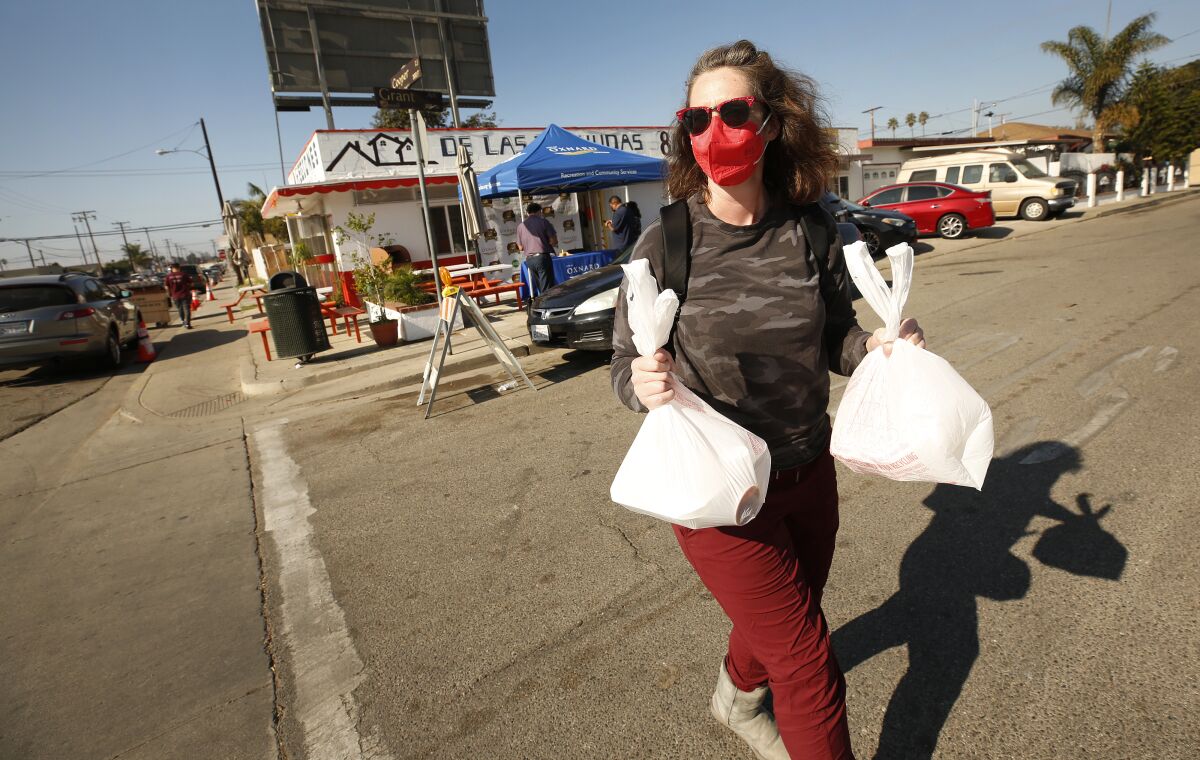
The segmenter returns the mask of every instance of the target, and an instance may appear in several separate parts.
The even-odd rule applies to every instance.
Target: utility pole
[[[161,261],[157,261],[157,257],[151,237],[149,233],[148,227],[144,227],[143,230],[146,236],[148,247],[148,251],[151,257],[152,261],[161,265]]]
[[[38,249],[38,254],[41,261],[41,265],[44,269],[47,265],[46,264],[44,251]]]
[[[875,129],[874,112],[882,108],[883,107],[874,107],[861,112],[870,115],[870,121],[871,139],[873,143],[875,136]]]
[[[80,247],[82,260],[85,265],[89,262],[86,257],[86,254],[80,233],[77,224],[73,224],[78,243]]]
[[[166,252],[167,259],[170,260],[171,258],[171,241],[169,238],[165,238]]]
[[[201,117],[200,123],[205,144],[206,152],[215,186],[218,197],[218,215],[222,216],[224,212],[224,206],[223,195],[220,186],[211,147],[207,133],[205,122]]]
[[[82,211],[73,213],[73,219],[84,223],[89,235],[98,267],[102,268],[102,264],[96,243],[94,239],[94,235],[90,227],[90,220],[96,218],[95,211]]]
[[[23,242],[27,250],[29,256],[31,268],[36,271],[36,265],[30,245],[28,239],[24,239]]]
[[[126,221],[120,222],[112,222],[113,226],[119,226],[123,239],[124,244],[127,248],[129,244],[128,239],[126,235],[126,227],[130,227],[130,223]]]

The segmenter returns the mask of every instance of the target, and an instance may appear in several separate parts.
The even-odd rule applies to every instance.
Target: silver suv
[[[104,367],[115,368],[121,364],[123,346],[133,348],[138,340],[139,311],[129,299],[129,291],[117,290],[94,277],[76,273],[0,279],[0,367],[26,367],[79,357],[96,358]]]

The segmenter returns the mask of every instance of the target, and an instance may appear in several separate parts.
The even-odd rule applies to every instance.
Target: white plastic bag
[[[632,510],[690,528],[744,525],[757,515],[765,499],[770,473],[771,458],[765,441],[722,416],[671,376],[676,396],[672,401],[649,412],[615,477],[610,489],[611,500]],[[668,340],[678,305],[677,295],[669,288],[661,293],[645,259],[621,266],[625,272],[627,316],[636,349],[642,356],[650,356]]]
[[[990,407],[943,358],[905,341],[895,341],[890,358],[878,347],[867,355],[851,377],[835,418],[830,452],[855,472],[880,475],[898,481],[929,481],[981,488],[993,453],[993,428]],[[848,272],[866,300],[885,323],[886,341],[897,339],[903,306],[909,293],[913,267],[913,251],[906,243],[893,246],[886,251],[891,264],[892,284],[890,290],[873,262],[865,244],[857,242],[844,248]]]

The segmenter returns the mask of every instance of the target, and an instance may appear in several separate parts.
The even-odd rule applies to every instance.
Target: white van
[[[937,181],[958,185],[977,191],[990,190],[995,216],[1019,216],[1032,221],[1045,220],[1073,206],[1076,185],[1074,181],[1051,177],[1017,153],[998,149],[988,149],[907,160],[903,164],[897,178],[897,183]]]

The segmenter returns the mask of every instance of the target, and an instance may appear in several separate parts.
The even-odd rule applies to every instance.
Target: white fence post
[[[1093,208],[1096,206],[1096,198],[1097,178],[1095,172],[1091,171],[1087,175],[1086,190],[1087,188],[1087,208]]]
[[[1116,184],[1116,198],[1117,202],[1122,202],[1124,199],[1124,193],[1125,189],[1124,187],[1125,173],[1123,168],[1117,171],[1115,180]]]
[[[1175,167],[1173,162],[1167,162],[1167,169],[1168,176],[1167,181],[1167,191],[1170,192],[1174,190],[1174,183]]]

